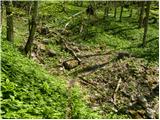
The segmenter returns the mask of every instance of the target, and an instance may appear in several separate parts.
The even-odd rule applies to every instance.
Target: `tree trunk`
[[[109,9],[109,1],[106,1],[106,4],[104,12],[104,18],[105,20],[108,19]]]
[[[33,11],[31,23],[31,27],[29,33],[28,41],[27,42],[24,50],[26,55],[28,54],[28,53],[31,49],[32,44],[34,39],[34,35],[36,30],[36,21],[38,13],[38,1],[34,1],[34,5],[33,8],[34,6]]]
[[[13,30],[13,14],[11,9],[12,5],[12,2],[10,1],[5,1],[6,11],[7,25],[7,40],[13,42],[14,41]]]
[[[31,21],[30,16],[31,14],[32,4],[31,4],[28,9],[28,31],[32,30],[31,29]]]
[[[116,2],[118,1],[114,1],[114,8],[115,6],[114,13],[114,18],[116,18],[117,8]]]
[[[4,16],[3,15],[3,4],[1,0],[0,2],[1,8],[0,6],[1,16]],[[1,23],[0,23],[2,26],[2,17],[0,19],[1,19]]]
[[[129,17],[133,17],[132,16],[133,9],[131,7],[130,12],[130,13]]]
[[[121,6],[120,17],[119,21],[121,22],[122,18],[123,8],[123,1],[121,1]]]
[[[143,19],[145,7],[144,8],[145,2],[146,1],[142,1],[141,4],[140,14],[139,19],[139,26],[137,27],[141,28],[143,24]]]
[[[146,15],[145,20],[144,30],[143,43],[143,47],[147,46],[146,45],[146,39],[148,28],[148,21],[149,17],[150,7],[151,1],[147,1]]]
[[[130,12],[129,17],[132,17],[133,10],[132,7],[132,1],[129,2],[131,2],[130,7]]]

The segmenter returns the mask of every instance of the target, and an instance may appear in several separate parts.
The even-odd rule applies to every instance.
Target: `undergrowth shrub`
[[[1,112],[2,118],[8,119],[13,118],[65,118],[66,116],[66,110],[68,102],[67,86],[66,81],[58,77],[49,75],[44,69],[33,61],[20,54],[14,46],[10,43],[6,41],[2,41],[2,69],[1,82],[2,97]],[[75,118],[96,118],[99,116],[95,113],[92,114],[92,113],[91,109],[87,107],[84,100],[82,95],[77,88],[79,86],[76,86],[73,90],[71,104],[72,102],[72,117]]]

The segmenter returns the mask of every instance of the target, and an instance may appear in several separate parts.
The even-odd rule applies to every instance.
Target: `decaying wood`
[[[117,59],[124,59],[125,57],[129,58],[130,57],[135,57],[133,55],[127,52],[123,51],[122,52],[118,52],[117,55]]]
[[[78,66],[78,61],[73,59],[65,61],[63,63],[64,68],[68,70],[72,69]]]
[[[66,39],[64,42],[63,38],[64,40],[65,38],[59,34],[56,34],[60,37],[60,41],[62,42],[60,42],[63,46],[64,48],[63,49],[67,50],[78,62],[79,65],[81,63],[81,59],[78,57],[74,51],[75,50],[72,50],[68,45],[66,41],[65,43]]]
[[[65,41],[68,41],[64,38],[66,37],[64,37],[59,33],[54,31],[54,35],[55,34],[60,38],[59,42],[63,47],[63,49],[69,52],[74,58],[74,59],[78,61],[78,65],[82,64],[81,63],[81,60],[76,54],[73,49],[69,47],[67,42]],[[77,13],[71,17],[71,18],[76,16],[82,13],[84,11],[80,11],[82,12]],[[64,26],[66,27],[65,28],[66,28],[68,24]],[[62,30],[64,31],[66,29]]]

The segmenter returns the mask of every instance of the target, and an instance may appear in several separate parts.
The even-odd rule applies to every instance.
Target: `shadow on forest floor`
[[[90,65],[83,68],[75,71],[70,74],[76,76],[83,75],[81,76],[86,75],[87,75],[96,71],[99,69],[103,68],[104,67],[117,59],[114,58],[108,62],[105,62],[97,64],[95,63],[94,65]],[[96,61],[95,60],[95,62],[96,62]]]
[[[131,30],[138,29],[138,27],[130,27],[132,28],[127,28],[121,29],[117,31],[113,32],[113,35],[115,35],[125,31]]]
[[[85,57],[89,58],[89,57],[102,56],[106,55],[111,54],[112,51],[110,51],[106,53],[101,53],[97,54],[99,53],[94,54],[84,55],[79,55],[80,58],[85,58]]]

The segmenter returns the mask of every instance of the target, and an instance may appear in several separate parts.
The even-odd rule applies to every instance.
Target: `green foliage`
[[[100,118],[100,115],[96,114],[94,113],[96,112],[94,112],[86,106],[85,106],[84,102],[83,95],[78,92],[79,91],[83,91],[76,85],[74,89],[72,89],[72,94],[71,99],[72,101],[72,105],[71,105],[73,109],[72,108],[71,114],[72,112],[72,118],[77,119],[87,119],[85,118],[93,119]],[[80,108],[82,109],[79,109]]]
[[[125,10],[124,14],[123,12],[122,22],[118,22],[115,18],[112,17],[114,13],[113,10],[110,13],[109,17],[107,21],[103,21],[105,20],[99,18],[103,17],[103,11],[99,10],[97,10],[97,17],[98,15],[99,19],[97,22],[91,23],[87,22],[87,28],[86,26],[87,31],[85,30],[81,33],[84,35],[80,36],[80,34],[76,35],[76,40],[74,36],[73,39],[76,42],[80,42],[86,45],[90,46],[94,48],[94,46],[105,46],[110,49],[117,50],[124,50],[129,52],[132,54],[136,55],[137,57],[144,58],[149,61],[152,62],[158,62],[158,51],[159,47],[158,40],[158,29],[155,24],[149,24],[149,26],[147,36],[147,44],[145,48],[142,47],[142,42],[143,38],[144,28],[138,29],[138,23],[136,11],[137,10],[133,9],[133,14],[132,19],[126,16],[130,13],[129,12]],[[117,13],[119,17],[119,9],[116,10],[118,10]],[[154,17],[151,13],[150,18]],[[86,40],[85,38],[81,36],[85,36],[86,36]]]
[[[55,76],[54,77],[50,75],[42,68],[31,60],[22,55],[15,49],[14,45],[12,45],[8,42],[6,41],[2,41],[2,79],[1,77],[2,83],[2,108],[1,106],[2,112],[2,118],[10,119],[11,118],[65,118],[66,111],[66,107],[68,103],[68,97],[66,85],[66,82],[60,78]],[[93,118],[93,116],[97,114],[90,114],[91,110],[86,106],[84,101],[82,100],[82,96],[77,89],[78,89],[76,85],[76,88],[73,88],[72,99],[74,100],[70,102],[73,104],[73,118]]]
[[[15,45],[12,45],[8,42],[2,40],[2,72],[1,76],[2,84],[2,106],[1,108],[2,118],[8,118],[6,119],[15,118],[57,118],[66,118],[67,108],[68,104],[71,103],[71,118],[91,118],[89,119],[98,118],[106,118],[110,119],[121,118],[128,118],[128,116],[115,113],[110,113],[106,115],[102,116],[98,115],[97,112],[93,112],[86,104],[82,90],[80,89],[78,85],[72,88],[72,92],[70,101],[68,101],[69,95],[66,81],[59,77],[49,75],[47,71],[33,61],[28,59],[15,49],[15,46],[21,46],[28,37],[28,19],[26,11],[22,9],[18,8],[14,8],[14,16],[17,16],[14,18],[15,30]],[[92,49],[97,48],[102,46],[109,50],[114,50],[116,51],[123,50],[127,51],[132,54],[154,63],[154,62],[158,62],[158,29],[157,24],[149,24],[149,27],[147,37],[147,45],[145,49],[141,47],[144,29],[138,29],[137,27],[138,23],[137,18],[137,9],[133,9],[133,14],[132,18],[129,18],[129,11],[125,7],[123,13],[122,22],[118,22],[120,10],[120,7],[118,7],[117,12],[117,19],[113,18],[114,10],[109,11],[109,17],[106,21],[102,19],[104,14],[104,7],[99,8],[101,9],[96,10],[97,18],[91,17],[90,21],[89,18],[85,13],[73,19],[69,25],[68,24],[67,30],[72,31],[72,36],[67,37],[71,40],[78,43],[83,45],[88,46]],[[82,10],[86,9],[88,2],[84,2],[82,8],[74,5],[73,1],[65,2],[65,7],[66,11],[63,11],[63,7],[64,7],[62,2],[43,2],[45,1],[39,3],[39,16],[40,20],[48,26],[55,29],[59,29],[64,28],[64,25],[68,22],[68,18]],[[45,45],[50,49],[55,50],[58,54],[58,56],[51,58],[44,58],[46,65],[52,68],[59,64],[59,59],[64,60],[67,58],[71,57],[69,53],[61,50],[60,46],[56,44],[56,37],[52,37],[53,44]],[[2,17],[3,21],[2,32],[2,38],[4,39],[6,35],[6,24],[4,18],[6,17]],[[137,75],[137,67],[140,63],[136,64],[131,63],[132,65],[132,72]],[[157,8],[151,11],[151,17],[158,18]],[[83,21],[84,27],[83,32],[79,34],[80,28]],[[38,38],[36,39],[44,39],[38,37],[40,36],[37,32]]]

